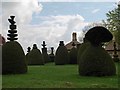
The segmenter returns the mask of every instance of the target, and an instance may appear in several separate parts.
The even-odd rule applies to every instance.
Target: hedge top
[[[108,41],[112,40],[113,36],[110,31],[105,28],[105,27],[100,26],[96,26],[92,28],[85,34],[85,38],[89,41],[94,45],[98,45],[102,43],[103,42],[110,42]]]

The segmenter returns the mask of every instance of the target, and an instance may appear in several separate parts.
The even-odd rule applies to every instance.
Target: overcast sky
[[[26,54],[26,51],[28,46],[32,47],[32,46],[35,42],[38,46],[38,48],[41,48],[41,45],[42,41],[46,41],[47,46],[48,48],[52,46],[56,48],[59,44],[59,41],[62,40],[66,43],[65,44],[71,41],[71,33],[73,32],[77,32],[77,36],[83,37],[82,36],[82,28],[90,23],[95,22],[99,22],[104,19],[105,21],[106,17],[106,12],[115,8],[116,6],[116,4],[115,3],[119,0],[110,0],[112,2],[108,2],[109,0],[108,0],[101,2],[103,0],[92,0],[93,2],[88,1],[90,0],[81,0],[77,0],[77,2],[74,0],[70,0],[66,1],[64,0],[60,0],[58,3],[58,0],[20,0],[22,2],[18,2],[19,0],[16,1],[14,0],[14,2],[11,0],[4,0],[4,3],[3,0],[0,6],[0,20],[3,20],[0,22],[0,26],[2,29],[0,32],[1,33],[2,33],[5,38],[7,38],[9,22],[7,20],[11,14],[16,16],[15,19],[17,27],[18,35],[18,40],[23,47]]]

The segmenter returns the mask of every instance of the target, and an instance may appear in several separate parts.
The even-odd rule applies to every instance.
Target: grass
[[[97,77],[91,77],[79,76],[78,71],[78,66],[76,65],[70,65],[56,66],[52,63],[50,63],[43,66],[29,66],[28,69],[29,69],[27,74],[9,75],[3,75],[2,78],[2,87],[5,88],[118,88],[118,79],[117,75],[115,76]]]

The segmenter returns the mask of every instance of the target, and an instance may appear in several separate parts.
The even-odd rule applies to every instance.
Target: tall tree
[[[120,43],[120,4],[118,4],[117,8],[116,8],[112,10],[107,13],[106,14],[107,18],[106,23],[104,20],[103,22],[106,27],[114,34],[115,39],[116,43],[117,41],[119,45]]]

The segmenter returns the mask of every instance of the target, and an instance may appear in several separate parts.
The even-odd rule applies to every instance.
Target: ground
[[[50,63],[43,66],[29,66],[28,69],[28,73],[26,74],[8,75],[3,75],[2,80],[2,87],[5,88],[118,88],[118,74],[115,76],[96,77],[91,77],[79,76],[78,71],[78,66],[76,65],[65,65],[61,66],[57,65],[57,66],[52,63]],[[118,65],[116,62],[116,66],[118,69]],[[119,64],[120,66],[120,63]]]

